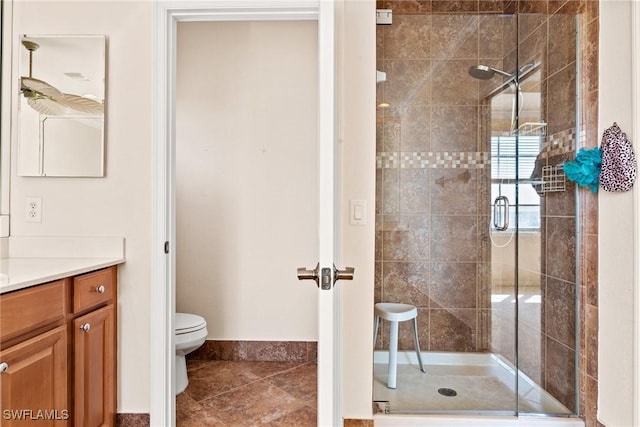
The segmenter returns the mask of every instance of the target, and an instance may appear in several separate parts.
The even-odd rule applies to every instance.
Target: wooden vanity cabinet
[[[0,406],[2,410],[0,423],[3,427],[24,426],[67,426],[69,415],[67,397],[68,385],[67,338],[65,321],[66,305],[66,280],[62,280],[0,295]]]
[[[114,426],[116,406],[116,284],[117,270],[115,266],[85,274],[0,295],[0,425],[8,427],[26,426],[49,427],[71,426],[80,427]]]
[[[73,278],[73,311],[69,328],[73,333],[73,423],[77,427],[115,426],[116,396],[116,318],[115,312],[116,302],[116,267],[112,267]]]

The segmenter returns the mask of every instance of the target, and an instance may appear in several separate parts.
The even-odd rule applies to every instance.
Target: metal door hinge
[[[169,254],[170,246],[169,241],[165,241],[164,244],[164,252],[165,254]]]

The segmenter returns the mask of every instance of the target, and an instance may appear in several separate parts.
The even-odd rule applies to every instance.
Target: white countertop
[[[71,276],[77,275],[118,264],[124,263],[125,259],[120,257],[112,258],[57,258],[47,257],[43,258],[35,257],[27,257],[23,258],[6,258],[0,259],[0,294],[21,289]]]

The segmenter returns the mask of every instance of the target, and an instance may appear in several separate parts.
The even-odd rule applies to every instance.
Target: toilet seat
[[[175,329],[174,333],[175,355],[175,394],[181,394],[189,384],[186,365],[186,355],[196,350],[204,344],[208,334],[206,322],[204,318],[197,315],[186,313],[175,313]]]
[[[176,313],[175,318],[175,334],[177,335],[186,334],[200,330],[206,327],[206,322],[204,318],[200,316],[192,314],[184,313]]]

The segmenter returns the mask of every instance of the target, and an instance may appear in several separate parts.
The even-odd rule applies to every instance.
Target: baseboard
[[[116,427],[150,427],[150,415],[147,413],[116,413]]]
[[[372,419],[345,419],[343,420],[344,424],[344,427],[374,427],[374,420]]]
[[[227,341],[207,340],[199,349],[187,355],[187,359],[194,360],[215,360],[238,361],[288,361],[301,363],[317,361],[317,342],[297,341]]]

